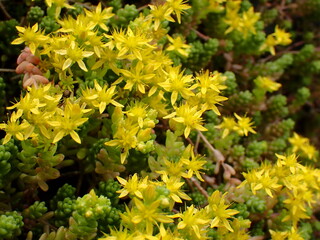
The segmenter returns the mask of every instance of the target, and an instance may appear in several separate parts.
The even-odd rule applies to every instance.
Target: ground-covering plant
[[[303,1],[194,0],[110,1],[27,0],[17,7],[16,1],[0,1],[0,9],[3,13],[0,24],[1,39],[0,98],[2,138],[0,148],[0,239],[54,240],[97,239],[103,240],[126,239],[276,239],[318,239],[320,229],[319,218],[320,176],[317,149],[319,145],[318,81],[320,71],[319,36],[316,19],[320,11],[319,0]]]

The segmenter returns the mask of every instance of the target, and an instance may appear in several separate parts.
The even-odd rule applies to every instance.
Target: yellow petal
[[[80,68],[86,72],[88,71],[83,61],[82,60],[78,60],[77,62]]]
[[[18,140],[23,141],[24,139],[24,137],[22,133],[19,132],[15,134],[15,136]]]
[[[99,111],[101,115],[106,108],[106,104],[107,106],[106,102],[101,102],[99,105]]]
[[[64,63],[62,69],[63,71],[71,66],[72,62],[72,61],[69,57]]]
[[[9,140],[10,142],[10,140],[12,136],[11,134],[6,134],[5,138],[3,140],[3,144],[6,144]]]
[[[126,185],[127,183],[128,182],[124,179],[118,176],[116,177],[119,182],[123,185]]]
[[[26,29],[24,27],[16,26],[16,28],[19,32],[24,33]]]
[[[53,138],[53,143],[55,143],[62,139],[63,138],[65,133],[63,132],[65,131],[59,131],[56,135],[54,139]]]
[[[211,223],[211,227],[210,225],[211,228],[216,227],[219,223],[219,218],[215,217]]]
[[[184,135],[187,139],[189,135],[191,130],[190,127],[186,127],[184,131]]]
[[[19,38],[15,39],[15,40],[11,42],[11,44],[16,45],[23,43],[25,41],[21,38]]]
[[[78,134],[74,131],[74,130],[70,132],[70,135],[74,141],[80,144],[81,144],[81,140]]]

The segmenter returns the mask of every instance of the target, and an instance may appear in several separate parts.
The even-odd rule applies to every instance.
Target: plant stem
[[[0,68],[0,72],[15,72],[15,69],[12,69]]]
[[[196,187],[202,195],[203,195],[207,198],[209,198],[209,196],[207,192],[193,176],[191,179],[191,181]]]
[[[4,6],[2,2],[0,0],[0,7],[2,11],[6,17],[8,19],[12,19],[11,15],[8,13]]]
[[[198,130],[198,134],[200,137],[211,151],[212,151],[218,163],[219,162],[224,162],[225,160],[225,158],[220,151],[214,148],[203,134],[199,131]]]

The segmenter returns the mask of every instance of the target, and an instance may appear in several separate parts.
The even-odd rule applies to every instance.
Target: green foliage
[[[44,215],[47,211],[47,207],[45,206],[45,202],[41,202],[37,201],[33,203],[33,204],[23,211],[23,216],[26,218],[37,219]]]
[[[254,159],[250,158],[245,158],[243,161],[242,166],[246,171],[250,171],[249,170],[257,168],[259,165]]]
[[[122,0],[110,0],[109,2],[108,0],[108,5],[112,7],[113,7],[113,11],[116,12],[122,7]]]
[[[44,16],[41,21],[40,24],[39,24],[42,29],[44,29],[47,34],[55,31],[59,29],[60,25],[56,22],[54,18],[50,16]]]
[[[306,1],[248,1],[201,0],[179,1],[131,1],[117,0],[95,1],[26,0],[18,5],[13,0],[1,5],[0,30],[0,107],[2,144],[0,148],[0,239],[76,240],[149,239],[280,239],[315,239],[319,234],[316,205],[319,200],[319,154],[316,148],[319,144],[319,122],[318,112],[320,60],[317,27],[320,5],[318,0]]]
[[[59,188],[56,194],[50,201],[50,208],[52,209],[56,209],[57,206],[60,201],[62,201],[67,198],[71,199],[71,200],[76,198],[75,192],[76,194],[76,188],[72,186],[71,185],[66,183],[66,184]]]
[[[262,154],[266,152],[267,148],[267,142],[265,141],[253,141],[249,143],[246,149],[246,156],[251,157],[256,159],[260,157]]]
[[[9,161],[9,160],[11,157],[11,153],[7,151],[3,145],[0,145],[0,170],[1,168],[0,174],[2,181],[5,180],[5,176],[9,173],[11,169],[11,165]],[[3,188],[3,182],[1,185],[1,188]]]
[[[84,9],[84,6],[83,5],[79,3],[74,3],[76,4],[73,4],[74,9],[68,9],[68,14],[69,14],[74,17],[76,17],[80,14],[83,13]]]
[[[54,222],[55,226],[59,227],[62,226],[68,226],[68,221],[72,214],[75,209],[75,204],[76,200],[69,197],[67,197],[62,200],[58,201],[56,206],[55,208],[54,215],[55,217]]]
[[[240,145],[234,145],[233,149],[232,150],[231,156],[235,157],[236,158],[243,156],[244,156],[245,152],[246,151],[244,146]]]
[[[15,27],[19,25],[19,22],[15,19],[11,19],[4,21],[0,21],[0,49],[2,54],[1,57],[1,63],[3,64],[12,59],[9,59],[18,54],[19,54],[20,49],[17,47],[12,46],[9,48],[11,41],[13,41],[17,36],[16,28]]]
[[[111,24],[113,24],[115,26],[121,26],[119,27],[125,26],[132,20],[137,17],[138,13],[138,11],[135,5],[134,4],[128,5],[130,4],[126,4],[123,8],[119,8],[116,12],[115,18],[111,19]],[[120,4],[115,1],[113,1],[116,7],[118,7],[119,5]],[[116,10],[118,8],[115,8],[115,9]]]
[[[22,216],[17,212],[15,211],[11,211],[13,212],[7,212],[3,214],[0,215],[0,234],[1,238],[6,239],[10,239],[18,236],[21,234],[23,225],[24,225]]]
[[[116,192],[121,189],[121,185],[116,181],[112,179],[110,179],[106,181],[101,181],[98,186],[97,193],[98,196],[102,196],[100,195],[107,197],[111,202],[112,206],[116,207],[118,205],[119,199],[119,193]]]
[[[72,239],[92,239],[97,235],[98,220],[105,219],[110,215],[111,210],[111,203],[109,199],[103,196],[98,197],[93,190],[88,194],[84,195],[82,198],[78,197],[74,205],[74,210],[71,217],[69,221],[70,226],[67,235]],[[111,214],[115,214],[114,212]]]
[[[252,213],[263,213],[266,209],[266,200],[264,199],[262,199],[257,196],[251,196],[245,201],[245,205],[246,205],[249,212]]]
[[[218,48],[219,43],[217,39],[209,39],[207,42],[203,43],[200,41],[195,41],[191,43],[190,44],[191,48],[187,59],[182,59],[182,62],[184,66],[192,71],[198,71],[207,66],[209,63],[212,57],[216,52]]]
[[[191,200],[190,204],[192,204],[199,207],[204,205],[207,201],[206,197],[201,193],[199,191],[195,191],[189,194],[189,196],[190,196],[192,200]]]
[[[244,219],[248,218],[249,214],[250,216],[250,211],[249,213],[248,208],[246,204],[242,203],[236,203],[238,204],[234,204],[233,203],[232,208],[237,210],[238,211],[240,212],[236,215],[236,217],[240,217]]]
[[[27,14],[27,20],[31,23],[29,24],[33,24],[37,22],[40,22],[42,18],[44,15],[44,11],[38,6],[33,6],[35,7],[31,7]]]
[[[282,153],[287,146],[287,144],[285,140],[286,139],[281,138],[277,138],[279,139],[276,139],[268,143],[268,152],[270,155],[274,155],[276,153]]]
[[[224,90],[223,91],[225,96],[230,96],[234,94],[235,94],[238,89],[238,85],[237,83],[235,74],[232,72],[228,71],[223,74],[227,77],[227,78],[225,82],[225,85],[228,87]]]
[[[287,116],[289,112],[287,105],[287,98],[283,95],[280,94],[270,97],[267,103],[267,107],[268,107],[267,111],[265,113],[267,118],[274,119],[276,118],[281,119]]]

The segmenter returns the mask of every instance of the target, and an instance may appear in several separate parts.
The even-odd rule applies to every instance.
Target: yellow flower
[[[265,42],[260,48],[260,50],[265,51],[263,50],[271,51],[269,52],[273,55],[275,55],[275,46],[278,45],[287,45],[291,43],[292,41],[290,38],[291,35],[283,30],[281,30],[277,25],[274,33],[268,35]]]
[[[165,49],[168,51],[175,51],[181,54],[182,56],[187,57],[188,55],[188,54],[187,50],[191,48],[191,46],[187,44],[185,44],[183,38],[179,36],[175,38],[170,37],[172,36],[167,35],[168,38],[171,44],[170,45],[168,48]]]
[[[183,166],[187,169],[187,173],[183,173],[182,176],[186,178],[190,178],[195,174],[197,178],[201,181],[204,181],[201,175],[199,174],[203,173],[199,171],[205,168],[202,167],[208,162],[200,155],[195,156],[193,148],[191,145],[188,145],[188,146],[184,151],[182,158],[179,160],[185,165]],[[191,161],[190,159],[191,157]]]
[[[156,239],[167,240],[184,240],[178,236],[181,235],[179,234],[177,230],[176,229],[173,233],[170,228],[169,226],[166,230],[162,223],[161,224],[159,228],[159,234],[157,236],[158,238]]]
[[[185,126],[184,135],[187,138],[189,136],[190,132],[192,129],[196,129],[200,131],[207,131],[207,129],[201,125],[203,120],[201,118],[203,111],[197,111],[197,106],[190,107],[187,102],[186,104],[182,105],[176,109],[176,111],[164,117],[164,119],[172,118],[175,122],[181,123]]]
[[[254,133],[255,135],[256,131],[252,128],[253,123],[251,122],[251,118],[247,117],[241,117],[235,113],[234,114],[235,116],[238,120],[237,124],[234,129],[234,130],[238,132],[239,135],[243,136],[243,135],[247,136],[249,132]]]
[[[288,232],[288,236],[287,236],[288,238],[286,239],[291,240],[304,240],[304,239],[299,233],[297,230],[297,227],[292,226],[290,232]]]
[[[120,125],[118,126],[115,134],[114,135],[114,139],[105,143],[105,145],[110,146],[118,146],[122,148],[121,159],[121,163],[123,164],[124,163],[126,159],[130,149],[133,148],[137,147],[138,141],[137,136],[136,136],[139,130],[139,126],[134,125],[133,126],[131,122],[127,121],[124,121],[118,124]]]
[[[56,6],[55,17],[58,18],[60,14],[62,8],[65,7],[70,9],[74,9],[75,8],[67,3],[69,1],[65,0],[45,0],[46,4],[50,7],[54,4]]]
[[[302,147],[302,149],[303,153],[310,159],[316,158],[315,157],[317,154],[318,153],[316,149],[313,145],[308,144]],[[313,160],[316,161],[316,159]]]
[[[275,30],[274,35],[276,39],[276,44],[281,45],[287,45],[291,43],[292,42],[291,38],[290,40],[291,34],[286,32],[278,27],[277,25],[275,28]]]
[[[110,235],[108,236],[107,234],[103,233],[106,236],[98,239],[101,240],[133,240],[133,234],[129,233],[127,228],[123,228],[122,224],[119,229],[120,230],[116,230],[112,228],[110,228]]]
[[[150,17],[151,15],[154,21],[154,30],[157,31],[162,21],[166,20],[172,22],[174,22],[174,19],[169,15],[172,13],[172,9],[170,8],[168,8],[168,4],[166,3],[164,4],[156,5],[152,5],[150,4],[149,6],[151,10],[150,13]]]
[[[294,132],[294,136],[288,139],[291,144],[292,144],[293,148],[292,150],[294,153],[299,151],[300,150],[310,159],[314,158],[317,152],[314,146],[311,145],[309,139],[301,136]]]
[[[179,213],[172,216],[172,217],[181,219],[177,226],[178,229],[184,229],[184,231],[192,232],[196,235],[197,239],[202,239],[201,236],[201,230],[208,224],[210,220],[203,215],[203,210],[199,210],[194,207],[194,205],[192,205],[186,209],[183,213]]]
[[[269,230],[269,231],[271,235],[272,240],[286,240],[287,238],[288,233],[286,232],[278,232],[271,230]]]
[[[241,17],[238,12],[240,8],[240,5],[241,1],[228,1],[227,4],[227,12],[226,16],[225,21],[229,26],[225,32],[225,34],[227,34],[235,30],[240,32],[243,34],[244,38],[246,38],[250,32],[254,34],[256,34],[255,26],[254,26],[259,19],[260,17],[260,13],[255,13],[253,7],[250,7],[248,11],[242,13]]]
[[[31,113],[36,115],[40,114],[39,108],[43,107],[47,104],[45,103],[41,103],[39,99],[37,98],[31,98],[33,97],[29,94],[31,93],[26,93],[26,94],[23,98],[21,97],[20,101],[13,105],[13,106],[6,108],[8,109],[12,109],[17,108],[17,109],[22,111],[23,113],[28,115]]]
[[[220,124],[216,126],[215,127],[215,128],[222,129],[223,129],[222,138],[225,138],[230,132],[234,130],[237,124],[234,119],[235,118],[229,117],[223,117],[223,122]]]
[[[140,61],[139,61],[134,68],[132,65],[130,70],[131,71],[123,69],[119,71],[125,76],[121,78],[113,84],[117,84],[125,78],[126,84],[123,89],[127,89],[131,91],[134,86],[136,86],[137,90],[141,93],[145,94],[145,85],[146,87],[148,81],[150,81],[154,76],[155,78],[155,74],[148,72],[146,68],[145,70],[144,63]]]
[[[64,110],[59,111],[60,116],[59,114],[55,120],[49,121],[48,122],[49,125],[55,128],[55,136],[53,140],[53,143],[55,143],[62,139],[65,136],[70,134],[71,138],[76,142],[80,144],[81,140],[79,136],[75,131],[80,126],[88,120],[88,118],[82,118],[83,114],[88,112],[92,110],[88,109],[84,109],[84,105],[80,107],[79,103],[71,103],[71,101],[67,100],[65,107],[64,105]]]
[[[95,102],[93,102],[93,104],[94,106],[99,108],[99,112],[101,113],[104,111],[108,104],[110,104],[110,103],[117,107],[123,107],[123,105],[117,102],[113,99],[115,94],[116,86],[112,86],[108,88],[107,84],[103,86],[103,88],[98,84],[96,80],[95,79],[94,84],[97,96],[97,98]]]
[[[233,10],[234,9],[230,10],[227,6],[227,13],[224,22],[230,26],[226,29],[225,34],[227,34],[233,31],[241,29],[242,25],[242,22],[240,17],[237,12],[238,10],[239,9]]]
[[[270,52],[273,55],[275,55],[275,47],[277,44],[277,43],[276,39],[273,34],[269,34],[266,39],[264,43],[261,45],[260,50],[261,51],[265,51],[265,50]]]
[[[95,25],[88,17],[83,14],[79,14],[76,19],[69,15],[68,17],[61,20],[57,20],[58,23],[62,26],[58,31],[58,32],[67,33],[72,33],[72,36],[76,37],[84,41],[89,39],[97,34],[92,31],[94,29]]]
[[[293,222],[293,226],[297,226],[297,223],[302,219],[310,219],[310,216],[307,215],[306,203],[304,199],[303,198],[305,191],[301,192],[297,194],[288,193],[288,198],[283,201],[286,207],[289,211],[289,212],[282,220],[283,222],[287,221],[291,221]]]
[[[147,188],[148,184],[147,185],[148,179],[148,177],[146,177],[142,180],[140,180],[138,179],[138,175],[135,173],[128,181],[122,178],[117,176],[117,180],[120,182],[123,187],[123,188],[117,191],[117,193],[120,193],[119,198],[122,198],[128,195],[129,194],[133,196],[137,196],[138,198],[143,199],[142,191]]]
[[[206,94],[207,90],[211,89],[219,93],[221,89],[222,90],[228,88],[224,85],[221,83],[225,82],[226,78],[225,76],[222,76],[222,74],[218,72],[211,73],[209,70],[204,71],[206,72],[201,71],[200,73],[197,73],[196,77],[197,83],[194,85],[198,88],[200,88],[201,95],[202,94]]]
[[[258,88],[259,88],[266,91],[271,92],[277,91],[281,86],[281,84],[274,81],[270,78],[268,77],[264,77],[258,76],[254,81]]]
[[[138,224],[142,222],[143,221],[145,221],[146,227],[146,232],[152,232],[153,228],[153,225],[157,225],[159,223],[170,223],[174,221],[169,217],[162,213],[159,207],[161,203],[161,201],[160,200],[154,201],[149,205],[140,201],[138,198],[134,198],[134,204],[138,211],[136,211],[132,219],[131,220],[134,224]]]
[[[85,12],[87,17],[96,25],[97,25],[103,29],[104,31],[108,31],[108,27],[105,24],[106,20],[110,19],[110,18],[115,15],[112,12],[112,7],[106,8],[102,11],[101,6],[101,1],[97,6],[94,13],[94,11],[89,11],[86,9],[84,9]]]
[[[230,205],[225,204],[225,200],[224,198],[227,193],[224,193],[222,196],[221,193],[217,190],[208,198],[208,203],[210,204],[206,207],[208,215],[213,215],[213,219],[211,222],[211,228],[216,227],[224,226],[226,228],[231,232],[235,231],[231,228],[231,227],[227,219],[238,213],[239,213],[239,211],[232,209],[227,209]]]
[[[251,170],[253,171],[247,173],[243,173],[243,177],[244,176],[246,180],[242,182],[239,186],[240,187],[241,187],[246,184],[250,185],[251,190],[255,195],[258,190],[262,189],[271,197],[273,197],[271,190],[275,191],[279,190],[282,186],[278,183],[278,178],[274,176],[270,176],[270,172],[271,171],[262,169],[263,170]]]
[[[93,55],[93,52],[87,51],[85,51],[77,45],[75,41],[71,41],[70,45],[67,49],[55,50],[56,53],[67,56],[67,59],[65,60],[63,65],[62,68],[63,71],[70,67],[74,62],[77,62],[78,65],[82,70],[87,72],[88,71],[86,67],[84,61],[83,63],[83,58]]]
[[[297,161],[297,156],[295,154],[291,154],[291,155],[286,157],[286,156],[276,154],[277,158],[278,158],[277,165],[280,166],[285,166],[289,168],[291,173],[294,174],[295,174],[297,169],[301,167],[301,166]]]
[[[177,99],[179,94],[184,98],[186,99],[190,97],[190,96],[194,96],[194,94],[191,90],[195,87],[190,87],[190,82],[194,81],[192,75],[183,75],[183,71],[180,71],[180,66],[176,66],[178,67],[172,67],[169,69],[166,81],[158,84],[166,90],[166,91],[171,92],[171,101],[172,105],[174,105]]]
[[[167,104],[165,103],[164,92],[160,90],[160,91],[157,92],[157,94],[153,94],[153,95],[147,98],[144,98],[144,102],[148,104],[149,104],[152,109],[156,109],[158,113],[158,117],[162,117],[168,115],[168,112],[166,108],[167,108]]]
[[[154,128],[155,126],[155,119],[157,115],[157,111],[153,109],[150,109],[148,105],[142,102],[135,102],[128,107],[126,112],[125,112],[128,118],[137,123],[141,129],[144,128]]]
[[[37,23],[31,27],[23,28],[25,27],[16,26],[17,29],[19,33],[19,38],[15,39],[12,43],[12,44],[17,45],[22,43],[25,42],[25,43],[30,49],[33,55],[34,54],[38,46],[45,43],[45,42],[49,40],[49,38],[41,33],[41,31],[38,31],[38,25]]]
[[[96,54],[98,58],[102,58],[101,57],[102,48],[104,47],[104,43],[102,41],[103,36],[91,35],[85,43],[89,48],[92,47],[93,47],[93,50],[95,54]]]
[[[10,140],[12,136],[15,136],[18,140],[22,141],[28,138],[32,133],[34,129],[34,127],[29,124],[26,120],[23,120],[21,124],[20,124],[18,120],[21,116],[22,115],[22,111],[17,111],[19,112],[13,112],[10,118],[10,122],[9,120],[6,125],[5,123],[0,124],[0,129],[2,129],[6,131],[6,135],[3,140],[3,144],[5,144]]]
[[[181,190],[181,188],[184,184],[184,182],[180,182],[180,178],[173,176],[173,177],[171,176],[169,177],[166,172],[163,172],[162,177],[161,175],[162,180],[165,184],[167,189],[170,191],[169,196],[174,202],[182,203],[182,201],[181,199],[187,200],[191,200],[191,198],[185,193]]]
[[[144,49],[150,48],[154,48],[153,46],[148,43],[152,41],[152,39],[148,37],[142,32],[137,28],[133,31],[129,26],[125,34],[122,30],[118,31],[120,32],[114,31],[112,35],[108,37],[114,40],[114,42],[110,42],[105,46],[112,46],[114,43],[116,47],[119,51],[118,56],[118,58],[124,59],[122,58],[131,58],[133,57],[139,59],[141,62],[143,58],[141,52]]]
[[[104,65],[108,65],[112,71],[119,75],[119,70],[116,64],[117,55],[116,51],[114,51],[109,48],[105,48],[99,48],[99,52],[100,56],[98,60],[91,68],[93,70],[95,70],[103,66]],[[96,53],[96,50],[95,51]]]
[[[195,95],[197,96],[191,97],[188,100],[188,102],[193,106],[201,106],[202,111],[211,110],[215,113],[220,116],[221,114],[219,110],[216,105],[221,105],[220,101],[221,102],[226,101],[228,98],[225,97],[218,94],[220,93],[212,89],[207,89],[206,93],[204,94],[203,94],[200,92]]]
[[[164,169],[159,170],[155,171],[160,174],[168,174],[169,176],[173,176],[179,178],[181,177],[185,169],[182,162],[180,161],[176,162],[170,161],[165,158],[163,161],[164,161]]]
[[[184,0],[166,0],[169,6],[169,9],[173,11],[177,17],[179,25],[181,22],[181,13],[183,13],[185,9],[186,10],[191,8],[192,7],[187,4],[184,4],[187,2]]]
[[[259,19],[260,17],[260,13],[255,13],[253,7],[250,7],[247,11],[242,14],[241,23],[242,21],[241,27],[239,31],[243,33],[244,34],[244,38],[246,38],[249,32],[256,34],[255,26],[254,26]]]

